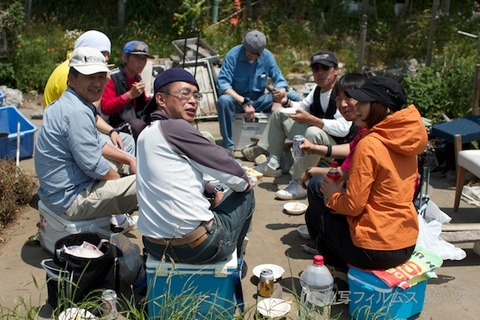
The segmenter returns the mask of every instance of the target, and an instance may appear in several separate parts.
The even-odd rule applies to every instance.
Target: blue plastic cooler
[[[235,311],[235,283],[238,279],[236,251],[230,260],[212,264],[195,265],[191,264],[162,262],[149,255],[146,262],[148,287],[147,296],[148,313],[150,319],[165,319],[174,314],[190,312],[189,317],[193,318],[192,313],[196,319],[233,319]]]
[[[407,319],[419,313],[423,310],[427,281],[425,280],[420,281],[408,289],[403,289],[398,287],[392,288],[388,286],[379,278],[375,274],[351,267],[348,272],[348,281],[350,289],[349,302],[349,313],[354,319],[361,320]]]

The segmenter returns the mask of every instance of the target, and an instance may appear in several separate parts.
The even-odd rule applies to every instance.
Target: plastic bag
[[[442,227],[442,223],[436,220],[433,220],[427,223],[427,221],[420,215],[418,215],[419,227],[419,234],[416,245],[427,249],[436,253],[444,260],[450,259],[451,260],[460,260],[465,259],[466,255],[465,251],[442,239],[440,235]]]
[[[119,259],[119,275],[121,280],[130,285],[134,285],[145,277],[145,273],[144,262],[140,253],[140,249],[138,245],[131,242],[125,235],[119,233],[115,233],[111,235],[110,242],[118,247],[123,253],[123,257]]]

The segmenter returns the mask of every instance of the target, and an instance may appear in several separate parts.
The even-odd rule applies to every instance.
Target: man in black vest
[[[286,107],[275,110],[270,118],[264,133],[258,143],[257,146],[269,153],[268,161],[254,168],[266,176],[278,177],[282,175],[281,165],[285,139],[293,140],[295,135],[301,135],[312,143],[324,145],[333,145],[346,142],[353,135],[351,131],[352,123],[345,120],[338,110],[333,96],[331,96],[332,90],[337,80],[338,66],[338,60],[331,51],[319,51],[311,56],[311,64],[314,80],[317,85],[302,101],[296,102],[285,99],[281,103]],[[303,157],[294,158],[294,163],[290,171],[292,179],[287,187],[276,192],[276,197],[283,200],[303,198],[308,194],[301,185],[300,180],[301,175],[308,167],[317,165],[320,159],[319,155],[307,154]]]
[[[111,78],[102,96],[101,103],[101,114],[108,117],[108,123],[119,130],[131,133],[136,141],[139,134],[146,126],[145,122],[141,118],[142,112],[149,99],[145,94],[145,84],[140,75],[144,68],[148,58],[154,58],[149,52],[149,47],[145,42],[134,40],[127,43],[123,48],[122,61],[119,67],[110,73]]]

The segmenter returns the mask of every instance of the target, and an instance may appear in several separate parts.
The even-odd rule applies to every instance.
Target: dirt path
[[[289,176],[285,175],[280,178],[264,178],[255,189],[257,207],[254,216],[245,258],[249,267],[247,276],[242,282],[246,306],[255,307],[256,280],[252,272],[254,266],[265,263],[273,263],[281,266],[286,270],[282,283],[284,287],[283,297],[292,301],[293,297],[289,292],[293,290],[299,291],[299,274],[311,262],[311,257],[300,248],[304,241],[296,231],[297,227],[305,222],[303,215],[295,216],[285,214],[282,209],[285,202],[274,200],[274,192],[288,183]],[[40,265],[41,260],[50,256],[47,252],[37,245],[26,244],[28,237],[37,231],[38,212],[35,205],[22,208],[15,222],[0,232],[0,274],[0,306],[11,307],[18,304],[18,296],[26,300],[28,306],[43,306],[46,299],[45,274]],[[466,251],[468,257],[461,261],[445,261],[443,266],[437,270],[438,279],[429,280],[424,310],[417,319],[477,319],[480,312],[478,297],[480,293],[480,257],[471,251],[472,243],[462,244]],[[430,196],[441,209],[454,217],[454,221],[479,221],[479,209],[462,203],[459,212],[453,215],[453,183],[444,177],[433,178],[431,182]],[[201,122],[198,129],[209,131],[218,139],[218,122]],[[30,114],[42,108],[37,101],[19,110],[29,118]],[[334,315],[341,313],[338,319],[349,319],[347,307],[343,306],[334,310]],[[33,171],[33,159],[26,159],[21,162],[22,169]],[[129,238],[136,243],[140,243],[140,236],[136,230]],[[43,308],[41,314],[42,318],[48,316],[48,308]],[[31,120],[38,128],[41,124],[41,120]],[[296,314],[292,311],[288,316],[294,319]]]

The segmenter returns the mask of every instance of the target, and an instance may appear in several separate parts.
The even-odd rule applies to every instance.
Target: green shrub
[[[17,213],[20,206],[27,204],[31,200],[32,196],[36,189],[36,185],[32,176],[19,168],[17,168],[14,161],[6,159],[1,159],[0,162],[0,228],[4,226],[15,219]]]
[[[445,58],[436,62],[431,67],[422,67],[418,69],[416,74],[409,74],[404,77],[403,81],[403,85],[408,95],[408,99],[409,103],[414,103],[420,111],[422,115],[436,122],[441,121],[443,113],[452,118],[462,117],[467,114],[471,113],[471,103],[473,88],[473,82],[475,67],[475,57],[467,56],[468,57]]]

